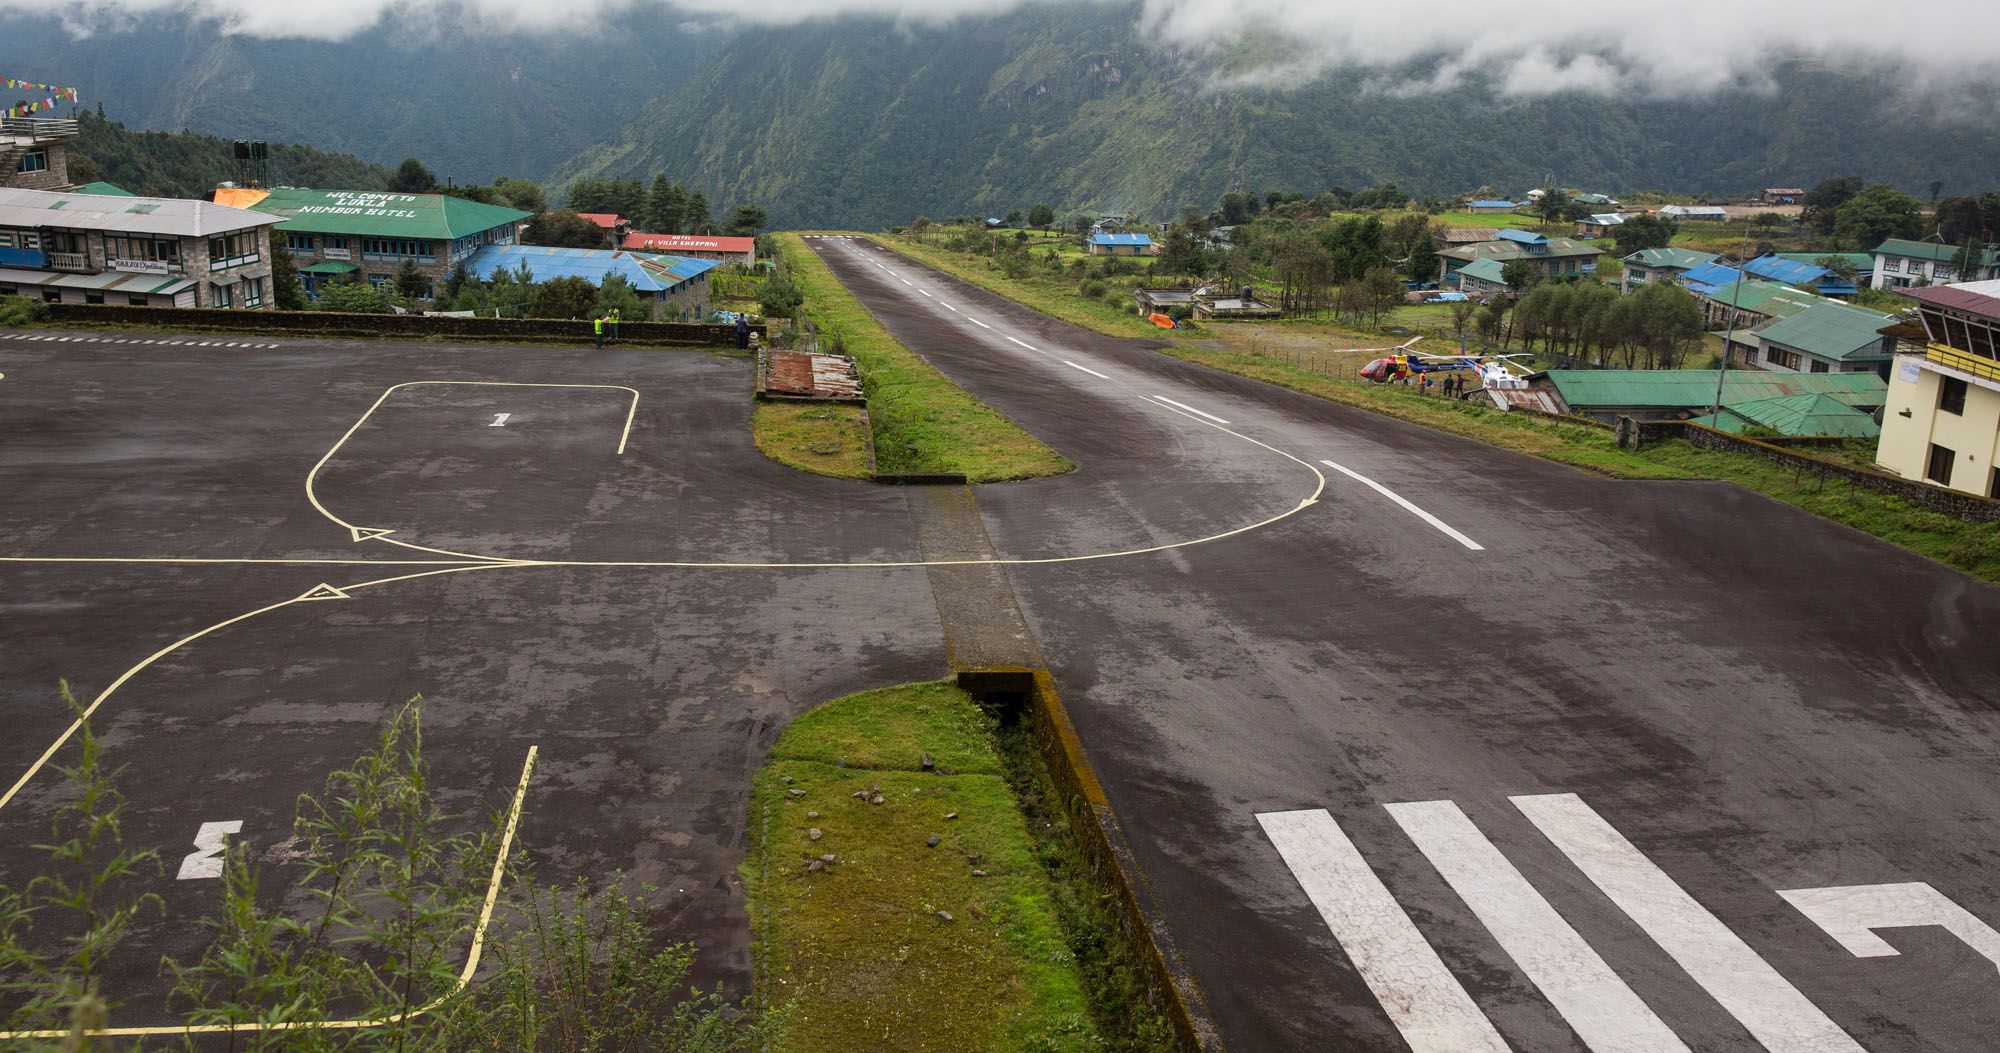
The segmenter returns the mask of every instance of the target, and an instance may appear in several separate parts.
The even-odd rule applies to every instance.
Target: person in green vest
[[[619,336],[619,325],[621,318],[619,308],[614,307],[609,312],[610,332],[611,338],[615,343]]]
[[[593,319],[593,324],[596,348],[602,349],[604,345],[606,320],[608,316],[600,315]]]

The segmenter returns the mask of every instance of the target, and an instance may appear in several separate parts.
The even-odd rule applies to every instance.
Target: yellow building
[[[1897,474],[1977,496],[2000,498],[2000,280],[1906,290],[1916,302],[1929,341],[1921,349],[1906,341],[1900,345],[1891,377],[1877,457],[1878,465]]]

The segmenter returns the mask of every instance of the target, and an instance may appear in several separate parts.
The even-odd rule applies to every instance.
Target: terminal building
[[[391,283],[406,260],[435,284],[487,246],[517,244],[530,212],[444,195],[277,188],[269,191],[218,189],[218,200],[237,202],[256,212],[275,217],[274,245],[292,253],[309,297],[329,281],[362,280],[378,286]]]
[[[269,307],[273,217],[205,201],[0,188],[0,295],[20,295],[52,303],[252,309]]]
[[[1877,455],[1877,464],[1893,473],[1971,495],[2000,498],[2000,385],[2000,279],[1909,290],[1904,294],[1915,300],[1926,340],[1899,340]]]

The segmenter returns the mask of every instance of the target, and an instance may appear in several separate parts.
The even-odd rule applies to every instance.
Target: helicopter
[[[1516,388],[1525,386],[1525,380],[1508,367],[1512,360],[1531,356],[1524,354],[1493,355],[1464,352],[1454,355],[1432,355],[1413,351],[1414,339],[1396,349],[1401,353],[1373,360],[1358,372],[1363,379],[1380,384],[1392,383],[1427,373],[1470,370],[1479,377],[1485,388]]]

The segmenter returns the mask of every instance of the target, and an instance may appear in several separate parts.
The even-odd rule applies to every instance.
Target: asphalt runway
[[[204,826],[235,823],[257,859],[284,860],[296,798],[368,748],[380,724],[413,695],[424,695],[426,755],[443,805],[478,819],[507,807],[531,747],[540,755],[523,800],[519,847],[546,880],[629,878],[660,887],[653,921],[662,938],[696,942],[701,982],[747,986],[749,933],[739,880],[750,777],[785,724],[810,706],[856,690],[947,675],[944,645],[904,499],[895,489],[807,477],[762,458],[749,439],[749,363],[697,352],[559,350],[303,341],[251,348],[185,337],[0,331],[0,787],[0,884],[21,885],[46,865],[40,853],[75,749],[54,749],[73,723],[55,696],[64,677],[86,703],[129,804],[128,843],[162,846],[167,872],[148,886],[164,899],[112,961],[105,989],[128,1002],[117,1024],[162,1025],[160,956],[198,957],[219,898],[216,880],[181,870]],[[275,867],[268,897],[283,902],[285,870]]]
[[[2000,591],[1867,537],[1726,484],[1612,481],[1188,364],[1054,322],[858,238],[808,241],[899,340],[1082,465],[1062,479],[976,488],[989,536],[1007,561],[1215,536],[1120,559],[1008,565],[1007,573],[1175,938],[1230,1049],[1239,1050],[1855,1050],[1990,1050],[2000,1020],[1999,925]]]

